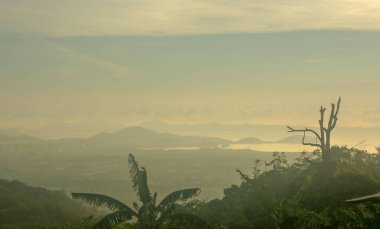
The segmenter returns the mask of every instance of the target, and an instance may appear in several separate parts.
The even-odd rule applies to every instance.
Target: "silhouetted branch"
[[[320,144],[313,143],[309,143],[305,142],[306,132],[305,130],[302,141],[303,146],[304,145],[314,146],[322,148],[322,145]]]
[[[303,129],[295,129],[289,126],[286,127],[289,129],[288,132],[304,132],[302,133],[310,132],[314,134],[318,139],[320,142],[321,140],[321,138],[319,134],[315,131],[306,127]]]
[[[336,125],[338,119],[337,114],[338,116],[340,105],[341,99],[340,97],[337,103],[336,110],[336,111],[333,116],[333,122],[330,128],[331,131]]]

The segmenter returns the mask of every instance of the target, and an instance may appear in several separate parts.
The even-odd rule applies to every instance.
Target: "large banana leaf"
[[[144,167],[140,169],[138,164],[133,155],[129,153],[129,159],[130,173],[132,177],[133,187],[137,193],[138,198],[145,204],[152,201],[152,199],[147,182],[147,173]]]
[[[112,229],[117,225],[131,219],[133,217],[130,215],[130,211],[126,210],[120,210],[122,211],[117,211],[109,214],[103,217],[99,222],[95,224],[93,228],[96,229]]]
[[[184,201],[188,199],[196,196],[199,195],[199,194],[201,190],[198,188],[192,188],[188,189],[184,189],[173,192],[168,195],[162,200],[158,206],[159,209],[163,209],[167,207],[169,205],[178,201]]]
[[[79,199],[96,206],[106,206],[111,210],[115,211],[116,210],[118,211],[129,212],[130,217],[137,214],[132,210],[132,209],[123,203],[111,197],[104,195],[100,194],[88,193],[73,193],[71,194],[74,199]]]

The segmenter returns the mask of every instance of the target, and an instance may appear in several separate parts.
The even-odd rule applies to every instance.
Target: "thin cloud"
[[[184,0],[162,1],[147,0],[131,1],[107,0],[109,1],[97,0],[92,1],[74,0],[59,1],[55,0],[45,1],[41,0],[25,1],[3,0],[0,9],[0,32],[27,32],[55,36],[94,35],[111,35],[162,34],[166,35],[179,34],[207,34],[237,32],[255,32],[282,31],[306,29],[347,29],[380,30],[380,2],[376,0],[291,0],[287,1],[279,0],[238,0],[234,1],[226,0]]]
[[[98,59],[85,55],[76,51],[63,46],[58,46],[57,48],[65,53],[70,55],[72,57],[82,61],[94,64],[98,66],[106,68],[114,72],[116,74],[112,75],[112,76],[116,78],[123,78],[128,75],[129,71],[128,68],[124,67],[124,66]]]

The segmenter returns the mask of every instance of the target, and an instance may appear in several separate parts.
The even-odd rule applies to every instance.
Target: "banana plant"
[[[97,222],[93,227],[97,229],[111,229],[116,226],[134,219],[136,220],[135,226],[140,229],[183,228],[180,226],[185,226],[188,228],[210,228],[206,221],[190,211],[186,206],[179,204],[179,202],[184,202],[196,196],[200,193],[200,188],[195,188],[183,189],[175,191],[171,193],[157,203],[157,193],[151,194],[147,181],[147,172],[144,167],[140,167],[132,154],[130,154],[128,159],[133,186],[138,198],[141,202],[141,206],[134,202],[132,208],[118,200],[106,195],[90,193],[72,193],[72,198],[82,200],[92,205],[99,206],[107,206],[112,212],[106,215]]]

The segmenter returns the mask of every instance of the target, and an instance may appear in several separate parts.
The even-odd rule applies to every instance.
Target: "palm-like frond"
[[[380,192],[375,194],[369,195],[368,195],[357,198],[346,200],[346,202],[351,203],[357,203],[369,201],[374,202],[379,202],[380,200]]]
[[[138,164],[133,155],[129,153],[129,160],[128,158],[130,169],[130,173],[132,178],[133,186],[139,198],[144,204],[149,202],[152,201],[151,192],[150,194],[149,188],[147,184],[147,173],[144,167],[140,169]]]
[[[144,203],[150,202],[153,200],[150,192],[149,187],[147,183],[147,173],[145,169],[145,168],[142,167],[142,169],[139,173],[138,180],[137,179],[138,187],[138,193],[140,200]]]
[[[139,166],[137,162],[132,154],[129,154],[129,156],[128,160],[130,169],[130,173],[132,177],[132,178],[136,176],[137,176],[139,170]]]
[[[162,200],[158,206],[159,210],[160,209],[166,208],[169,205],[178,201],[184,201],[188,199],[196,196],[199,195],[199,194],[201,190],[198,188],[192,188],[188,189],[184,189],[173,192],[168,195]]]
[[[114,210],[121,211],[121,210],[129,212],[129,215],[131,215],[131,217],[136,214],[133,210],[123,203],[111,197],[104,195],[100,194],[88,193],[72,193],[72,198],[82,200],[90,204],[97,206],[105,206],[109,208],[110,210]]]
[[[177,225],[184,225],[189,224],[193,227],[192,228],[202,229],[211,228],[211,227],[205,220],[198,216],[194,214],[190,213],[178,213],[176,214],[172,214],[166,217],[166,219],[170,221],[170,224],[174,226]]]
[[[103,217],[100,221],[95,224],[93,228],[96,229],[112,229],[117,225],[131,219],[132,217],[130,214],[130,212],[126,210],[120,210],[122,211],[117,211],[109,214]]]
[[[138,217],[139,223],[140,223],[147,226],[147,228],[149,228],[155,224],[156,218],[156,210],[154,205],[152,204],[154,203],[146,203],[148,204],[144,204],[139,210],[138,213]]]

